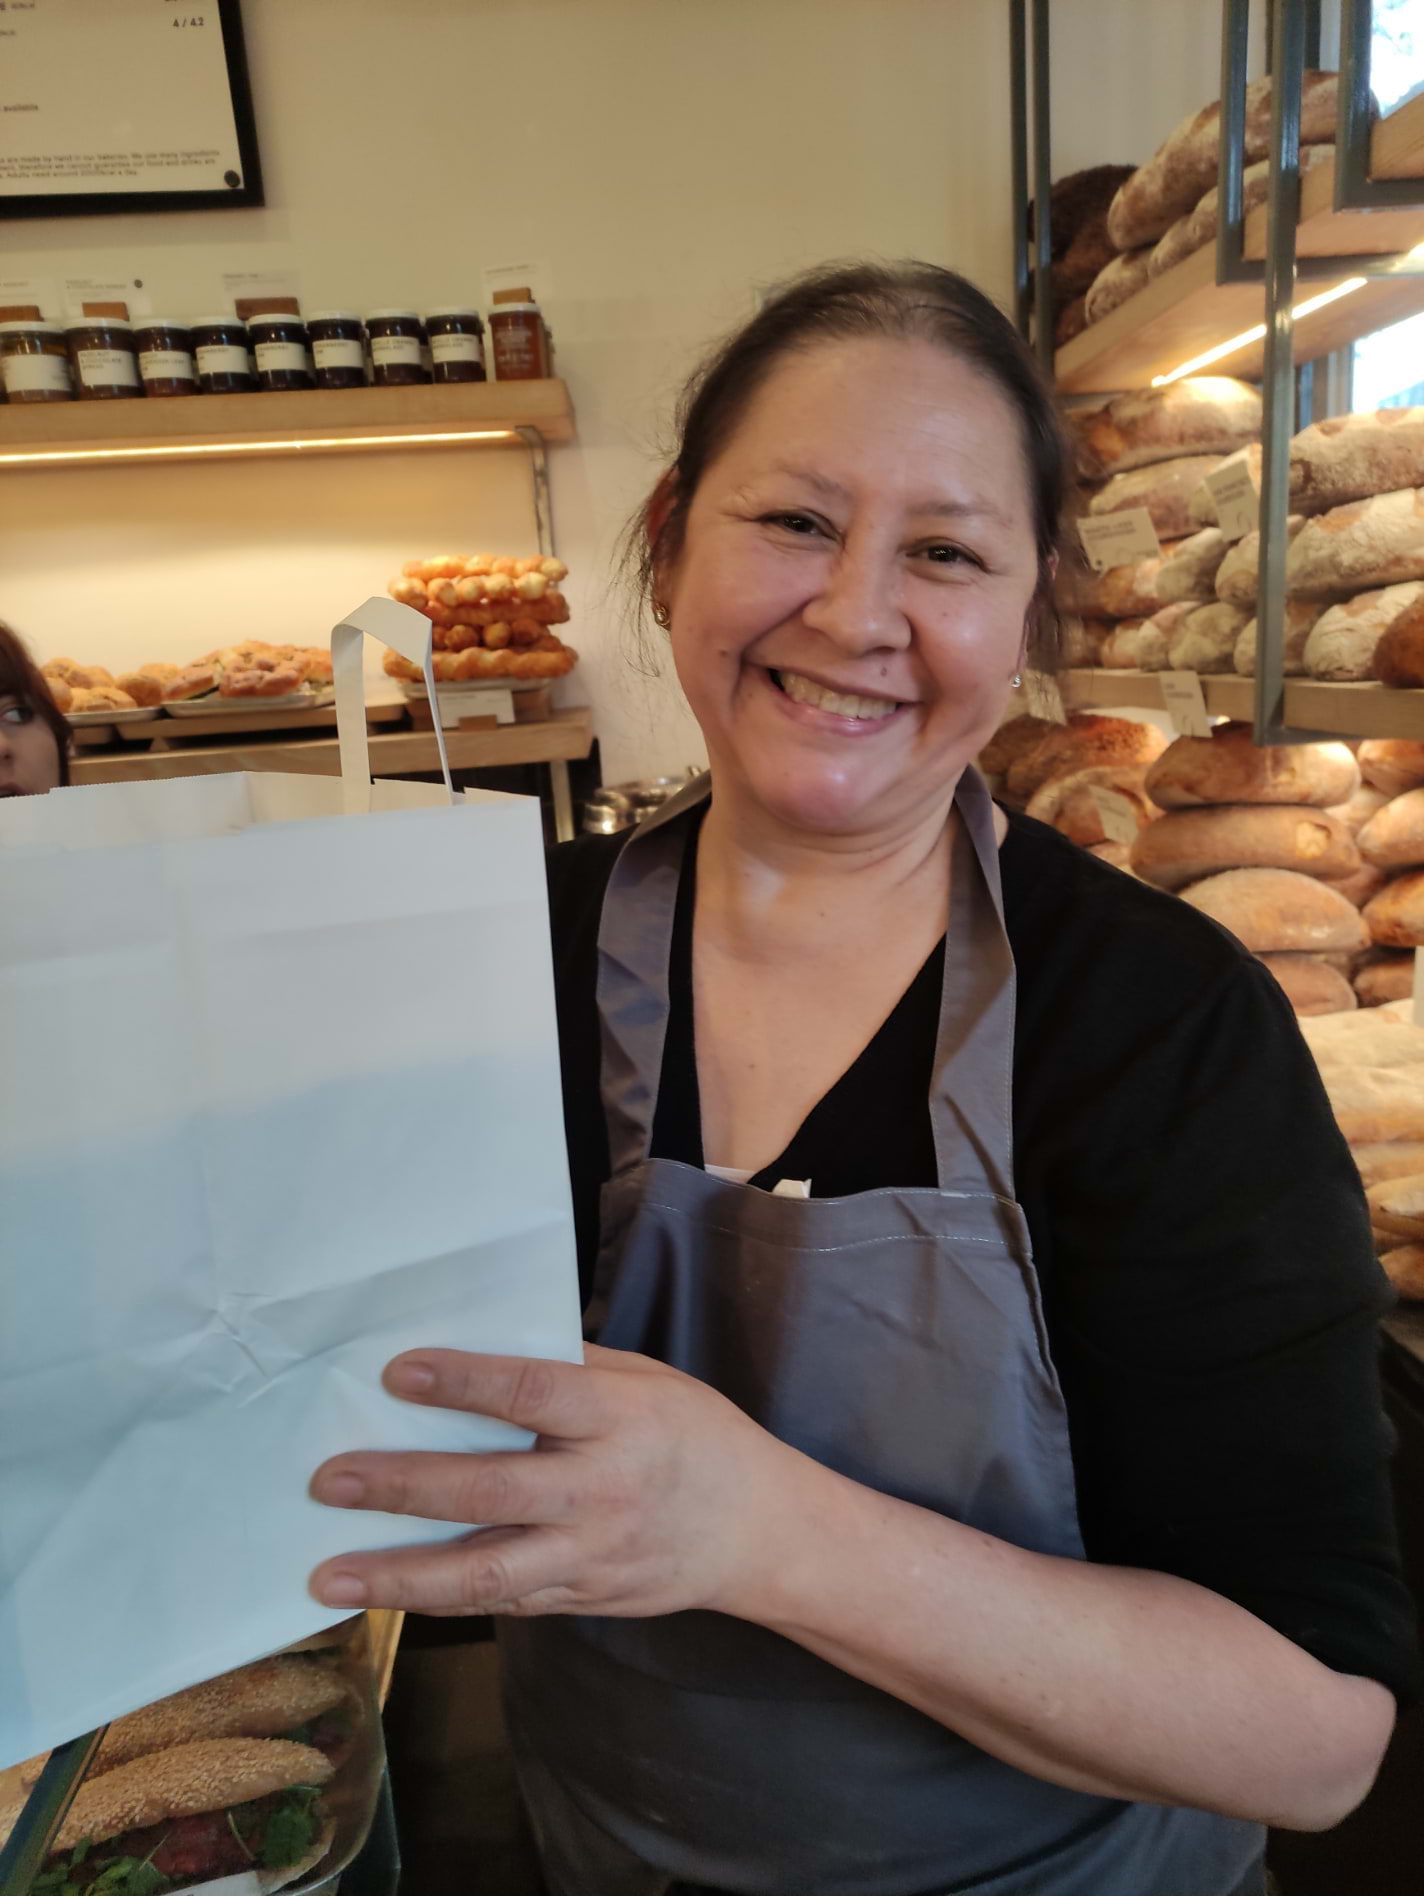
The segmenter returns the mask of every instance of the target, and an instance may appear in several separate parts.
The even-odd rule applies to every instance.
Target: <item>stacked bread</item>
[[[1228,637],[1231,645],[1247,616],[1223,610],[1215,589],[1216,574],[1229,546],[1215,522],[1198,524],[1191,510],[1206,476],[1259,437],[1262,399],[1252,386],[1228,377],[1188,378],[1162,388],[1126,393],[1097,408],[1070,416],[1080,469],[1089,487],[1085,511],[1090,520],[1139,506],[1147,511],[1160,544],[1160,555],[1081,579],[1069,590],[1081,623],[1069,634],[1069,662],[1121,669],[1228,669],[1212,661]]]
[[[1424,1298],[1424,1031],[1412,1024],[1412,1003],[1402,1000],[1365,1013],[1302,1022],[1302,1031],[1314,1055],[1338,1123],[1349,1144],[1364,1183],[1381,1264],[1402,1297]]]
[[[551,629],[569,619],[568,601],[558,586],[569,570],[561,560],[539,556],[516,557],[479,554],[438,556],[408,562],[387,588],[393,598],[423,613],[433,625],[433,670],[438,683],[461,683],[491,679],[550,680],[570,671],[578,657]],[[383,665],[388,675],[409,682],[420,682],[422,669],[391,649]]]
[[[1105,820],[1102,793],[1110,793],[1111,804],[1124,824],[1142,829],[1160,814],[1144,786],[1148,765],[1165,750],[1167,739],[1154,727],[1131,719],[1076,713],[1063,723],[1030,716],[1015,717],[1003,725],[978,757],[979,768],[991,779],[1001,800],[1054,827],[1075,842],[1125,868],[1128,846],[1109,830],[1119,827]]]
[[[1115,253],[1106,231],[1107,210],[1118,188],[1132,172],[1131,165],[1101,165],[1071,174],[1053,183],[1050,198],[1051,289],[1055,346],[1062,346],[1086,327],[1085,299],[1087,290]]]
[[[1346,745],[1331,743],[1257,748],[1246,725],[1219,725],[1210,738],[1179,737],[1146,772],[1146,792],[1165,814],[1138,837],[1131,850],[1131,868],[1142,879],[1174,892],[1235,934],[1277,977],[1298,1013],[1310,1015],[1355,1008],[1356,998],[1347,976],[1370,939],[1357,902],[1379,883],[1362,875],[1362,860],[1350,827],[1349,804],[1360,788],[1359,768]]]
[[[1373,949],[1354,975],[1360,1003],[1367,1006],[1409,997],[1413,990],[1415,950],[1424,944],[1424,743],[1402,739],[1369,740],[1359,747],[1359,763],[1365,784],[1360,797],[1371,796],[1375,804],[1356,837],[1363,860],[1377,879],[1377,889],[1363,907]]]
[[[1216,238],[1218,215],[1216,184],[1220,143],[1220,105],[1214,102],[1181,122],[1147,163],[1137,169],[1118,188],[1107,214],[1106,233],[1117,254],[1106,263],[1086,293],[1084,313],[1086,325],[1100,321],[1141,289],[1152,279]],[[1271,81],[1263,78],[1247,87],[1243,155],[1245,167],[1244,200],[1247,207],[1264,200],[1267,188],[1271,113]],[[1305,76],[1301,108],[1302,169],[1328,155],[1335,130],[1337,81],[1332,73],[1308,72]]]

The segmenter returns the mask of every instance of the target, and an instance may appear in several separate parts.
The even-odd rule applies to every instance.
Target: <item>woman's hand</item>
[[[533,1452],[346,1454],[328,1461],[315,1473],[310,1492],[328,1505],[481,1525],[481,1531],[445,1543],[340,1556],[315,1570],[313,1594],[328,1605],[397,1607],[433,1614],[495,1613],[524,1616],[558,1612],[641,1617],[703,1607],[743,1615],[778,1558],[775,1544],[792,1517],[792,1493],[820,1471],[695,1378],[638,1355],[588,1345],[584,1365],[426,1349],[394,1359],[385,1370],[385,1387],[408,1402],[502,1418],[537,1435]]]

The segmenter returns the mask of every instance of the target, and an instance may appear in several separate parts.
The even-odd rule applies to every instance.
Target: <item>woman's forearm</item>
[[[1368,1790],[1393,1727],[1395,1700],[1379,1683],[1333,1672],[1248,1612],[1206,1589],[1174,1576],[1037,1555],[811,1466],[798,1486],[797,1506],[774,1529],[777,1559],[739,1610],[928,1715],[999,1758],[1033,1775],[1092,1794],[1206,1809],[1287,1828],[1318,1829],[1338,1823]]]

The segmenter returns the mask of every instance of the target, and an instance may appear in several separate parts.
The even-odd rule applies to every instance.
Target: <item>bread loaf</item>
[[[1424,743],[1415,739],[1368,739],[1360,745],[1358,753],[1360,771],[1366,783],[1392,797],[1424,783]]]
[[[1424,1173],[1417,1173],[1378,1182],[1367,1189],[1366,1196],[1374,1229],[1396,1234],[1399,1238],[1424,1245]]]
[[[1411,1301],[1424,1299],[1424,1244],[1411,1242],[1386,1249],[1380,1256],[1380,1264],[1400,1298]]]
[[[1397,1009],[1386,1008],[1350,1023],[1347,1031],[1314,1028],[1305,1036],[1322,1071],[1332,1066],[1420,1066],[1424,1061],[1424,1033],[1400,1017]]]
[[[1110,841],[1089,845],[1087,852],[1127,874],[1132,874],[1129,864],[1130,853],[1127,845]]]
[[[1121,251],[1157,241],[1177,219],[1191,211],[1215,180],[1220,136],[1220,104],[1215,101],[1181,122],[1149,161],[1132,174],[1119,189],[1108,211],[1107,230],[1111,240]],[[1305,74],[1301,111],[1301,144],[1324,143],[1334,137],[1336,75],[1312,71]],[[1265,159],[1269,151],[1271,81],[1263,78],[1247,86],[1243,158],[1247,164]]]
[[[1292,439],[1290,454],[1290,489],[1292,510],[1313,515],[1362,498],[1424,485],[1424,407],[1407,407],[1346,414],[1310,424]]]
[[[1025,814],[1049,825],[1082,846],[1089,847],[1111,841],[1105,831],[1092,791],[1111,791],[1128,805],[1140,829],[1153,822],[1159,813],[1144,789],[1145,766],[1090,766],[1050,780],[1029,800]]]
[[[1343,505],[1309,519],[1293,539],[1286,556],[1286,590],[1295,596],[1330,598],[1347,597],[1372,588],[1424,578],[1424,493],[1412,487]]]
[[[1356,993],[1362,1007],[1375,1008],[1393,1001],[1411,998],[1413,991],[1415,958],[1412,951],[1380,951],[1378,959],[1369,962],[1357,969],[1353,979]]]
[[[1368,934],[1359,912],[1325,883],[1295,871],[1276,868],[1233,868],[1182,889],[1181,898],[1228,929],[1253,953],[1347,951],[1365,947]]]
[[[1321,1068],[1321,1075],[1340,1131],[1353,1147],[1397,1141],[1424,1141],[1424,1065],[1386,1068],[1344,1066]]]
[[[1193,490],[1188,507],[1190,519],[1195,528],[1219,525],[1215,495],[1204,480]],[[1259,442],[1251,442],[1226,457],[1220,464],[1222,469],[1244,463],[1249,469],[1253,483],[1259,491],[1261,476],[1262,454]]]
[[[1140,878],[1172,890],[1234,868],[1261,867],[1290,870],[1328,879],[1353,875],[1360,868],[1360,857],[1350,833],[1323,809],[1307,806],[1269,805],[1226,805],[1170,811],[1139,834],[1132,846],[1132,866]]]
[[[1165,606],[1142,624],[1133,641],[1136,665],[1141,671],[1160,672],[1171,667],[1171,642],[1187,617],[1197,609],[1190,601]]]
[[[1323,609],[1317,601],[1287,601],[1285,607],[1284,643],[1282,658],[1282,670],[1284,676],[1298,676],[1306,673],[1305,648],[1310,633]],[[1238,638],[1233,657],[1235,671],[1241,676],[1254,676],[1256,667],[1258,620],[1253,617],[1244,626]]]
[[[1154,278],[1216,239],[1219,225],[1219,192],[1215,184],[1203,194],[1193,210],[1178,220],[1158,242],[1149,259],[1149,275]],[[1242,207],[1243,215],[1265,201],[1269,193],[1269,159],[1244,167],[1242,183]],[[1333,161],[1335,150],[1333,143],[1304,146],[1300,154],[1300,171],[1304,173],[1318,164]]]
[[[1163,567],[1183,542],[1168,542],[1159,556],[1109,569],[1100,575],[1089,574],[1075,579],[1073,591],[1075,603],[1089,617],[1101,619],[1139,619],[1151,615],[1167,602],[1160,594],[1158,582]]]
[[[1379,946],[1395,948],[1410,948],[1424,945],[1424,871],[1410,870],[1397,876],[1367,904],[1362,912],[1372,940]]]
[[[1347,876],[1326,878],[1332,886],[1358,909],[1362,909],[1385,885],[1388,879],[1386,872],[1369,863],[1362,863],[1359,869]]]
[[[1322,679],[1350,681],[1374,678],[1377,652],[1385,633],[1418,601],[1424,598],[1424,582],[1411,581],[1365,592],[1319,611],[1319,616],[1305,645],[1304,662],[1309,675]],[[1313,603],[1293,601],[1292,606]]]
[[[1164,557],[1156,579],[1156,589],[1159,601],[1164,604],[1179,602],[1209,602],[1215,598],[1215,575],[1227,552],[1229,543],[1219,528],[1205,528],[1174,545],[1169,552],[1164,547]]]
[[[1169,641],[1169,669],[1191,671],[1203,674],[1217,674],[1233,671],[1236,643],[1250,616],[1244,608],[1218,601],[1193,608],[1174,630]]]
[[[1380,811],[1368,821],[1358,833],[1358,846],[1363,857],[1378,868],[1392,870],[1424,864],[1424,788],[1416,788],[1388,801]]]
[[[1005,774],[1014,761],[1028,752],[1050,732],[1061,728],[1055,721],[1028,714],[1022,714],[1009,719],[1000,726],[979,754],[977,761],[979,769],[987,776],[999,777]]]
[[[1086,713],[1073,714],[1064,725],[1054,727],[1030,750],[1011,764],[1006,774],[1006,788],[1009,798],[1023,803],[1052,778],[1096,764],[1148,764],[1163,752],[1168,741],[1157,728],[1134,720]]]
[[[1185,538],[1193,529],[1188,505],[1192,494],[1207,472],[1220,465],[1220,456],[1188,455],[1160,462],[1111,476],[1089,502],[1089,514],[1098,516],[1140,506],[1147,510],[1160,540]]]
[[[1079,465],[1086,478],[1097,479],[1186,455],[1223,455],[1260,434],[1262,407],[1260,393],[1247,383],[1227,377],[1185,378],[1162,388],[1138,390],[1119,395],[1099,408],[1073,413],[1068,420],[1078,444]]]
[[[1097,663],[1102,669],[1137,669],[1137,638],[1147,621],[1139,619],[1119,621],[1112,628],[1100,648]]]
[[[1311,1017],[1353,1010],[1358,1006],[1356,995],[1347,980],[1336,969],[1312,955],[1296,953],[1274,954],[1268,953],[1258,957],[1280,984],[1297,1015]]]
[[[1085,296],[1085,318],[1087,326],[1099,322],[1138,292],[1148,281],[1150,254],[1150,246],[1115,255],[1094,280]]]
[[[1145,781],[1148,793],[1162,809],[1222,803],[1295,804],[1326,808],[1348,801],[1359,787],[1359,770],[1347,746],[1335,742],[1256,747],[1251,727],[1241,722],[1217,726],[1210,738],[1182,737],[1173,742],[1152,766]]]
[[[1397,688],[1415,688],[1424,683],[1424,586],[1416,582],[1413,587],[1414,596],[1405,602],[1386,627],[1375,649],[1373,671],[1376,678],[1383,684]],[[1402,594],[1411,589],[1403,586],[1389,590]]]
[[[1226,554],[1217,571],[1216,580],[1217,596],[1224,601],[1253,610],[1257,602],[1260,535],[1258,530],[1252,530],[1242,537]],[[1305,527],[1303,516],[1289,516],[1287,522],[1287,534],[1292,541]]]
[[[1424,1170],[1424,1141],[1396,1140],[1352,1145],[1351,1152],[1363,1184],[1367,1186],[1378,1181],[1407,1176]],[[1362,1000],[1361,1007],[1369,1005]]]
[[[1388,794],[1362,782],[1352,796],[1337,805],[1329,806],[1331,814],[1338,818],[1352,834],[1358,835],[1359,830],[1389,801]]]

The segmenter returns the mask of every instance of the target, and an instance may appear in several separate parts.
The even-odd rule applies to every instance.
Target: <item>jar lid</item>
[[[191,328],[231,328],[246,329],[245,320],[232,313],[226,314],[210,315],[194,318]]]
[[[249,329],[274,326],[304,326],[304,319],[299,315],[288,312],[272,311],[254,313],[248,320]]]
[[[65,327],[68,333],[85,332],[96,329],[131,330],[134,326],[129,320],[105,316],[91,316],[68,322]]]
[[[491,321],[502,315],[514,313],[539,313],[538,304],[531,302],[507,302],[499,305],[491,310],[490,315]]]
[[[465,306],[442,306],[426,311],[427,319],[445,317],[466,318],[477,322],[481,321],[479,310]]]
[[[367,322],[379,320],[407,320],[419,322],[420,318],[418,311],[407,309],[391,309],[376,309],[367,314]]]
[[[341,310],[324,310],[313,313],[308,319],[309,323],[338,321],[360,323],[362,319],[359,315],[353,312]]]
[[[44,318],[31,318],[6,321],[0,324],[0,335],[41,332],[57,335],[62,333],[62,325],[56,320]]]

